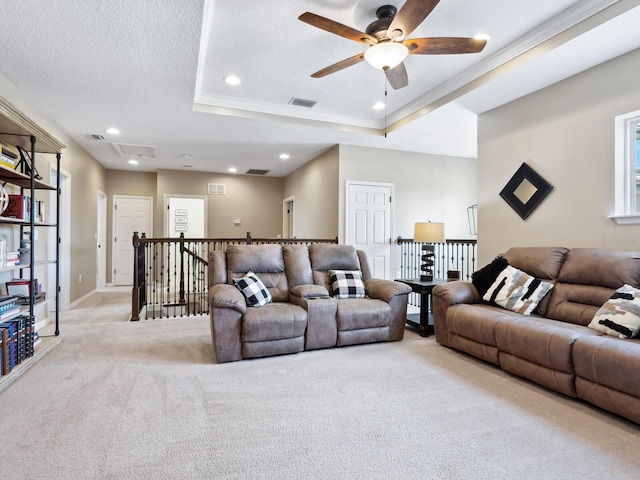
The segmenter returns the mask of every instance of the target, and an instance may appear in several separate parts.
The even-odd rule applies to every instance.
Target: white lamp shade
[[[382,42],[372,46],[364,52],[364,57],[367,62],[374,67],[382,70],[391,69],[398,65],[405,59],[408,54],[408,48],[401,43],[390,41]]]
[[[419,243],[444,243],[444,223],[432,222],[415,222],[414,238],[414,242]]]

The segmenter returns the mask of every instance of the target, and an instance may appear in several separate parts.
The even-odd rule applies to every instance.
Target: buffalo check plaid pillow
[[[362,276],[360,271],[351,271],[329,270],[328,273],[334,297],[342,299],[345,298],[362,298],[366,296],[366,292]]]
[[[248,272],[243,278],[232,278],[235,285],[243,294],[245,296],[247,305],[257,307],[265,305],[271,302],[272,298],[270,293],[259,278],[252,272]]]

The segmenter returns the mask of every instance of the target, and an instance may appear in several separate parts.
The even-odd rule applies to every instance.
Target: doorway
[[[133,247],[132,240],[134,232],[145,233],[149,237],[153,237],[152,206],[152,197],[114,195],[113,200],[114,204],[113,225],[112,261],[113,267],[113,282],[114,286],[127,285],[133,285]]]
[[[283,238],[288,239],[295,238],[294,227],[294,196],[283,199]]]
[[[392,253],[391,249],[392,235],[391,229],[392,219],[391,199],[393,192],[393,184],[370,182],[347,181],[346,188],[347,192],[345,233],[346,243],[364,251],[367,255],[374,278],[391,279],[392,265]]]

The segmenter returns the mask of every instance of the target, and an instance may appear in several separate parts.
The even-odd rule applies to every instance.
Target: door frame
[[[295,238],[295,228],[294,230],[295,222],[294,223],[295,216],[295,208],[292,208],[291,214],[288,211],[289,205],[294,206],[295,202],[295,196],[291,196],[283,199],[283,216],[282,237],[291,239]]]
[[[71,198],[72,178],[70,173],[62,168],[59,169],[61,186],[57,184],[57,174],[58,170],[56,164],[50,163],[50,184],[58,189],[50,192],[50,205],[56,205],[57,199],[57,191],[60,191],[59,217],[60,219],[58,227],[59,231],[59,238],[56,238],[56,228],[49,229],[49,252],[47,257],[52,259],[55,258],[55,252],[56,246],[59,241],[59,248],[60,256],[58,259],[60,276],[59,291],[55,294],[59,296],[60,311],[64,311],[69,310],[71,302],[70,298],[71,280],[70,274],[71,254],[70,248],[71,226]],[[48,285],[55,285],[55,273],[50,270],[49,272]]]
[[[349,220],[350,206],[350,190],[352,186],[357,185],[372,187],[386,187],[390,188],[390,192],[391,198],[389,214],[390,229],[389,234],[389,262],[390,274],[392,278],[395,276],[394,268],[398,259],[395,258],[394,253],[393,244],[395,225],[395,216],[394,211],[395,203],[393,200],[395,197],[395,184],[393,183],[368,181],[346,180],[345,183],[345,196],[344,241],[345,245],[348,242],[350,230]]]
[[[145,233],[149,236],[148,238],[153,237],[154,209],[153,196],[122,195],[112,195],[112,220],[111,243],[111,263],[110,261],[112,275],[111,276],[111,284],[115,286],[116,284],[115,279],[115,275],[113,272],[116,266],[115,259],[117,253],[116,240],[117,211],[115,207],[118,199],[125,198],[144,199],[149,200],[150,204],[149,214],[150,216],[149,220],[150,224],[150,232],[139,232],[140,234]]]
[[[96,240],[96,248],[97,252],[96,259],[96,289],[102,289],[106,287],[107,255],[107,229],[108,199],[107,194],[99,190],[97,192],[97,217]]]

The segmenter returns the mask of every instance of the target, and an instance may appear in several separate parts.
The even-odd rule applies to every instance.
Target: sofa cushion
[[[503,271],[499,273],[496,279],[484,295],[483,299],[497,304],[509,310],[526,315],[530,315],[548,292],[553,288],[553,284],[539,280],[518,269],[508,265]]]
[[[490,263],[472,274],[472,281],[481,297],[482,297],[494,282],[500,272],[501,272],[508,266],[508,262],[506,258],[502,256],[498,256]]]
[[[366,294],[365,286],[360,271],[329,270],[328,273],[332,289],[332,295],[337,298],[341,299],[352,298],[364,298]]]
[[[308,247],[304,245],[283,245],[282,250],[285,268],[285,272],[290,289],[297,286],[312,284],[313,280],[310,260],[309,257]]]
[[[603,250],[599,249],[573,248],[567,255],[557,281],[564,283],[601,286],[615,290],[625,284],[640,288],[640,252]]]
[[[636,340],[625,340],[602,335],[578,338],[574,346],[573,353],[576,375],[596,384],[602,385],[640,398],[640,384],[637,380],[640,362],[640,343]]]
[[[252,271],[260,279],[270,292],[273,302],[285,302],[289,300],[289,287],[286,275],[282,247],[278,245],[228,245],[227,250],[227,256],[228,282],[232,282],[231,278],[239,278]]]
[[[313,283],[323,286],[330,291],[332,290],[328,272],[330,270],[361,270],[359,257],[355,248],[349,245],[327,244],[313,244],[308,246],[313,275]]]
[[[506,311],[500,307],[488,305],[478,305],[461,304],[448,307],[446,322],[450,333],[484,344],[484,345],[497,346],[495,335],[495,327],[498,322],[505,318],[509,318],[513,313]]]
[[[563,247],[511,247],[504,255],[510,265],[526,272],[530,275],[544,280],[551,281],[556,280],[569,250]]]
[[[337,321],[338,331],[343,331],[382,327],[388,327],[390,322],[391,314],[391,308],[389,304],[381,300],[367,298],[365,299],[346,299],[337,301]]]
[[[600,334],[586,327],[563,323],[563,322],[534,317],[519,316],[510,318],[504,318],[496,324],[495,333],[497,346],[499,350],[548,368],[568,373],[573,373],[572,348],[575,341],[582,336],[596,336]]]
[[[307,314],[304,308],[293,304],[283,303],[272,303],[258,309],[248,309],[243,318],[242,323],[242,342],[257,342],[284,339],[295,338],[303,336],[306,328],[307,320]]]
[[[259,307],[267,304],[271,302],[272,298],[270,293],[259,278],[251,271],[241,278],[233,278],[233,281],[236,287],[241,291],[245,298],[248,306],[255,307]]]
[[[593,319],[588,326],[593,329],[604,333],[622,338],[632,338],[636,336],[640,330],[640,290],[629,285],[625,285],[617,290],[604,304],[596,313]]]

